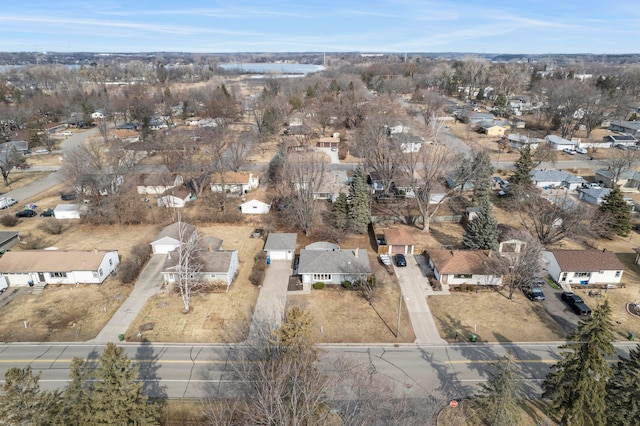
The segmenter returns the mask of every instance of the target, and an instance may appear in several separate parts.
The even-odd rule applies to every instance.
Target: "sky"
[[[484,0],[236,0],[232,1],[206,0],[81,0],[3,0],[0,10],[0,51],[82,52],[149,52],[153,51],[208,53],[261,52],[454,52],[539,54],[562,53],[592,53],[597,54],[638,53],[640,49],[640,3],[636,0]]]

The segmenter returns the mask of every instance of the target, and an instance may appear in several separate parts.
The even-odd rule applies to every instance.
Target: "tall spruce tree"
[[[481,389],[474,402],[478,409],[481,416],[485,418],[486,424],[493,426],[505,426],[518,425],[520,420],[520,409],[518,405],[517,371],[511,352],[492,366],[492,371],[489,371],[487,382],[479,384]]]
[[[344,231],[348,228],[349,224],[349,205],[347,195],[341,192],[333,204],[328,216],[328,220],[330,224],[340,231]]]
[[[493,167],[491,163],[491,160],[487,151],[482,150],[477,152],[473,160],[472,168],[475,172],[474,185],[472,200],[473,205],[479,206],[484,198],[488,199],[490,197],[492,184],[491,180],[491,176],[493,172]]]
[[[580,321],[577,327],[569,336],[570,342],[560,347],[566,350],[561,353],[562,359],[552,367],[543,384],[543,397],[552,399],[552,411],[561,417],[561,424],[579,426],[586,425],[603,426],[607,424],[607,396],[606,386],[607,382],[612,376],[612,370],[607,361],[616,353],[612,343],[614,339],[612,322],[610,318],[611,310],[607,300],[605,303],[595,309],[592,315]]]
[[[527,145],[521,149],[519,158],[514,164],[515,170],[510,179],[510,185],[517,186],[523,188],[527,188],[533,185],[530,174],[534,166],[531,150],[529,145]]]
[[[23,369],[12,368],[5,373],[5,382],[1,388],[0,396],[1,400],[0,407],[0,424],[13,425],[44,425],[57,423],[59,411],[58,404],[60,396],[59,392],[40,391],[38,382],[41,374],[34,375],[30,366]]]
[[[467,227],[465,236],[463,238],[462,245],[464,249],[481,250],[497,250],[498,246],[498,231],[496,219],[493,217],[491,205],[488,198],[484,198],[481,202],[479,210],[473,219],[469,223]]]
[[[607,221],[607,229],[619,236],[627,236],[631,230],[631,207],[625,200],[619,186],[615,186],[610,192],[610,193],[603,198],[603,202],[600,206],[600,211],[609,217]]]
[[[349,226],[354,232],[362,234],[367,232],[368,226],[371,221],[370,199],[370,195],[366,179],[364,168],[361,164],[356,169],[350,186],[348,199],[349,203]]]
[[[640,419],[640,386],[638,386],[638,379],[640,376],[640,347],[638,346],[630,351],[628,358],[620,356],[619,361],[613,370],[613,376],[607,383],[607,397],[606,397],[608,408],[607,412],[609,424],[615,426],[622,426],[630,424],[630,419]]]

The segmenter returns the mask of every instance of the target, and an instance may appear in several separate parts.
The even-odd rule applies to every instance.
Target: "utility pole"
[[[400,330],[401,310],[403,297],[402,290],[401,291],[399,297],[398,315],[397,322],[397,329],[396,338],[398,339],[400,334]]]

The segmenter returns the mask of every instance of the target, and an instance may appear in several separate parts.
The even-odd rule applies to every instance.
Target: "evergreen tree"
[[[513,361],[511,353],[510,353],[493,365],[493,371],[489,371],[487,382],[480,384],[481,390],[475,401],[475,404],[486,421],[486,424],[493,426],[512,425],[518,425],[520,420],[520,409],[517,402],[518,394],[516,378],[516,367]]]
[[[80,426],[91,422],[92,414],[90,410],[90,402],[91,396],[89,392],[89,388],[85,385],[90,378],[90,374],[83,368],[84,360],[76,357],[73,358],[70,368],[70,375],[71,381],[68,388],[64,392],[63,404],[64,408],[64,423],[68,425]]]
[[[472,165],[472,169],[475,173],[474,186],[472,202],[475,206],[480,205],[483,199],[489,199],[492,187],[491,176],[493,172],[493,167],[488,152],[483,150],[476,153]]]
[[[61,394],[57,392],[41,391],[38,382],[41,374],[34,376],[30,366],[23,369],[13,368],[7,371],[5,375],[5,382],[2,387],[0,409],[0,424],[15,425],[42,425],[55,424],[59,413],[58,402]]]
[[[510,179],[510,184],[526,188],[530,187],[533,185],[530,174],[533,168],[533,160],[531,150],[529,145],[527,145],[521,149],[519,158],[514,164],[515,170]]]
[[[367,232],[368,226],[371,221],[370,196],[363,165],[359,165],[356,169],[350,186],[348,199],[349,203],[349,223],[350,227],[354,232],[362,234]]]
[[[619,187],[615,186],[608,195],[603,198],[603,202],[600,207],[601,212],[609,216],[609,220],[607,220],[607,229],[619,236],[627,236],[631,230],[631,207],[624,199],[624,197]]]
[[[486,198],[480,203],[480,209],[474,218],[470,222],[467,227],[466,233],[463,239],[462,244],[463,248],[467,249],[482,250],[497,250],[498,246],[498,232],[496,219],[493,217],[489,200]]]
[[[610,425],[618,426],[629,425],[629,419],[640,419],[640,388],[638,385],[638,379],[640,376],[640,347],[637,347],[631,350],[628,358],[620,356],[619,361],[613,371],[613,376],[607,383],[607,395],[606,399],[608,408],[607,412],[608,416],[608,421]]]
[[[338,197],[334,203],[330,212],[328,218],[330,224],[340,231],[345,231],[349,224],[349,205],[347,195],[341,192]]]
[[[580,321],[577,327],[569,336],[570,342],[560,347],[567,350],[561,353],[562,359],[552,367],[543,384],[543,397],[552,399],[552,411],[561,416],[561,423],[579,426],[586,425],[603,426],[607,424],[607,418],[606,383],[612,375],[612,370],[608,363],[608,359],[614,355],[613,337],[613,325],[610,318],[611,310],[610,305],[606,302],[594,310],[592,316]]]

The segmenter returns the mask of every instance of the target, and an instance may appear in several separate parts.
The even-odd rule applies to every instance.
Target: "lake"
[[[218,67],[228,70],[238,70],[244,73],[257,74],[273,74],[304,75],[324,70],[326,68],[322,65],[287,63],[221,63]]]

